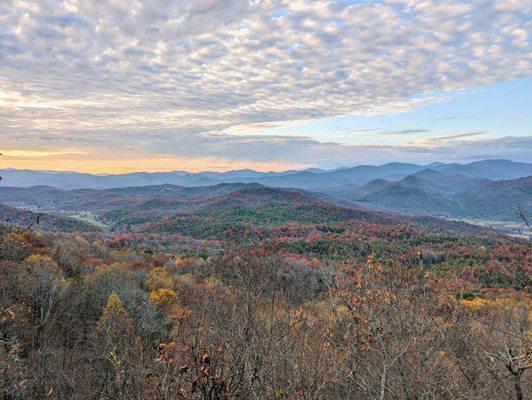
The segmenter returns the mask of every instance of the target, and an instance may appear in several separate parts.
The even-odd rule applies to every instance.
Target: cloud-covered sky
[[[258,168],[281,169],[313,166],[330,167],[392,161],[464,161],[488,157],[532,160],[532,78],[532,49],[530,44],[532,5],[530,0],[421,1],[403,0],[361,1],[280,0],[4,0],[0,2],[0,142],[4,166],[108,172],[139,170]]]

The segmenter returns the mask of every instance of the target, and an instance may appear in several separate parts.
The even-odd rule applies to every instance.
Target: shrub
[[[0,242],[0,258],[4,258],[8,260],[17,262],[22,261],[31,254],[32,249],[22,233],[16,232],[11,232],[4,236]]]

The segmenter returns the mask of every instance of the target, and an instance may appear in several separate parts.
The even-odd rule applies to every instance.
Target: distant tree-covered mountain
[[[471,178],[496,180],[511,179],[532,175],[532,164],[514,162],[506,160],[485,160],[466,164],[455,164],[435,163],[428,165],[407,164],[394,162],[379,166],[363,165],[326,171],[320,169],[312,168],[302,171],[268,172],[259,172],[247,169],[225,172],[211,172],[189,173],[182,171],[147,173],[143,172],[111,175],[96,175],[67,172],[39,171],[7,169],[3,171],[3,180],[0,184],[6,187],[26,187],[43,185],[66,189],[78,189],[83,188],[98,189],[169,184],[188,187],[211,186],[220,183],[259,183],[267,186],[296,188],[315,191],[337,192],[348,186],[360,186],[376,179],[397,180],[429,169],[435,173],[441,173],[447,176],[459,176]]]
[[[473,177],[469,177],[453,174],[449,175],[432,171],[425,170],[418,173],[393,182],[377,180],[341,193],[339,198],[358,206],[417,215],[434,215],[452,217],[470,218],[520,220],[517,210],[518,205],[527,213],[532,212],[532,176],[508,180],[495,181]]]
[[[521,221],[516,207],[528,214],[532,211],[532,164],[518,163],[502,160],[488,160],[463,165],[436,163],[425,166],[410,164],[392,163],[380,166],[361,166],[330,171],[319,170],[289,171],[282,173],[263,173],[250,170],[233,171],[225,173],[211,172],[192,174],[181,172],[97,176],[85,174],[6,170],[4,184],[36,183],[38,178],[56,186],[0,187],[0,204],[32,212],[45,214],[59,218],[72,217],[94,228],[124,231],[168,231],[201,236],[204,228],[222,231],[232,225],[273,226],[293,221],[299,223],[327,223],[351,219],[377,219],[383,216],[372,211],[381,211],[410,215],[454,218]],[[168,183],[145,185],[146,182],[162,182],[172,180],[185,184],[180,186]],[[97,188],[80,187],[72,190],[67,187],[92,185]],[[61,222],[62,226],[74,223],[69,220]],[[5,209],[3,214],[11,214]]]

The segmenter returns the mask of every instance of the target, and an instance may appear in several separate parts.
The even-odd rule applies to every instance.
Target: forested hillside
[[[0,400],[532,400],[532,0],[0,0]]]
[[[280,188],[295,191],[333,203],[354,208],[371,209],[410,215],[428,215],[448,218],[475,219],[516,222],[522,220],[517,211],[517,205],[527,214],[532,213],[532,164],[510,162],[505,160],[486,160],[463,165],[436,163],[425,166],[413,164],[391,163],[380,166],[360,166],[329,171],[311,169],[303,171],[288,171],[281,173],[263,173],[247,170],[218,173],[207,172],[195,174],[186,174],[182,172],[99,176],[31,171],[7,171],[0,190],[0,204],[49,212],[97,212],[122,208],[133,212],[166,207],[171,211],[178,212],[190,209],[191,203],[222,196],[243,189],[257,189],[263,187]],[[21,175],[31,177],[22,185]],[[79,184],[69,184],[70,180]]]
[[[195,243],[180,236],[101,234],[69,235],[0,229],[0,391],[5,398],[29,398],[204,399],[284,398],[301,399],[373,399],[383,395],[390,399],[433,397],[439,399],[473,398],[524,399],[530,392],[530,343],[527,317],[530,312],[530,282],[532,263],[529,245],[498,238],[453,235],[397,223],[352,220],[326,224],[287,224],[273,227],[276,233],[242,247],[235,236],[216,250],[211,242]],[[163,246],[168,238],[184,246],[179,250]]]
[[[430,170],[425,170],[397,181],[375,180],[359,187],[345,187],[337,193],[336,197],[354,206],[378,209],[414,215],[429,215],[460,218],[481,218],[499,220],[509,220],[518,221],[521,217],[517,214],[518,204],[527,214],[532,213],[532,176],[523,177],[511,180],[494,181],[486,179],[472,178],[462,175],[446,175]]]
[[[101,190],[67,190],[45,187],[2,189],[0,200],[18,208],[2,206],[3,226],[0,230],[0,345],[1,391],[6,398],[42,398],[191,399],[296,398],[344,399],[380,397],[402,399],[405,392],[416,398],[454,399],[461,396],[523,399],[530,389],[527,369],[531,361],[528,322],[532,262],[529,244],[476,226],[426,217],[413,219],[334,205],[315,194],[293,189],[276,189],[254,184],[223,184],[211,187],[187,188],[168,185]],[[422,176],[404,178],[401,184],[410,189],[436,173],[423,171]],[[396,184],[383,180],[367,184],[365,190],[388,190]]]
[[[523,400],[531,393],[530,372],[532,361],[530,330],[532,260],[529,241],[523,237],[512,238],[495,231],[457,221],[443,220],[429,216],[407,217],[337,205],[327,201],[327,196],[298,189],[279,189],[256,184],[235,183],[193,188],[165,185],[98,190],[88,189],[66,190],[44,186],[0,189],[0,216],[0,392],[5,399],[284,399],[512,399]],[[415,205],[422,214],[431,214],[414,200],[424,198],[423,207],[458,208],[453,199],[440,204],[436,195],[446,192],[446,185],[454,187],[453,198],[467,198],[467,208],[482,201],[478,192],[486,189],[484,208],[523,200],[506,192],[516,184],[529,185],[529,178],[497,182],[460,176],[448,183],[440,179],[439,171],[425,170],[396,182],[383,179],[370,181],[362,188],[365,199],[383,202],[387,193],[405,207]],[[473,179],[480,191],[462,190]],[[422,198],[418,189],[431,194]]]

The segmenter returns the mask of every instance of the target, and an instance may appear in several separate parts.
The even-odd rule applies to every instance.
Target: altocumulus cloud
[[[455,2],[396,0],[358,2],[283,0],[89,0],[2,0],[0,10],[0,146],[7,149],[62,148],[106,149],[123,145],[155,154],[222,157],[253,160],[259,150],[263,159],[312,157],[323,164],[350,158],[375,148],[398,159],[409,152],[410,146],[352,146],[321,142],[308,138],[232,136],[223,133],[225,129],[300,120],[354,114],[375,114],[405,109],[430,100],[431,93],[482,85],[529,75],[532,67],[529,37],[532,2],[525,0]],[[453,151],[465,157],[474,149],[467,142],[455,141],[437,146],[414,146],[411,151],[445,154]],[[475,139],[475,148],[488,154],[494,147],[518,151],[513,144],[521,139],[509,137],[490,141]]]

